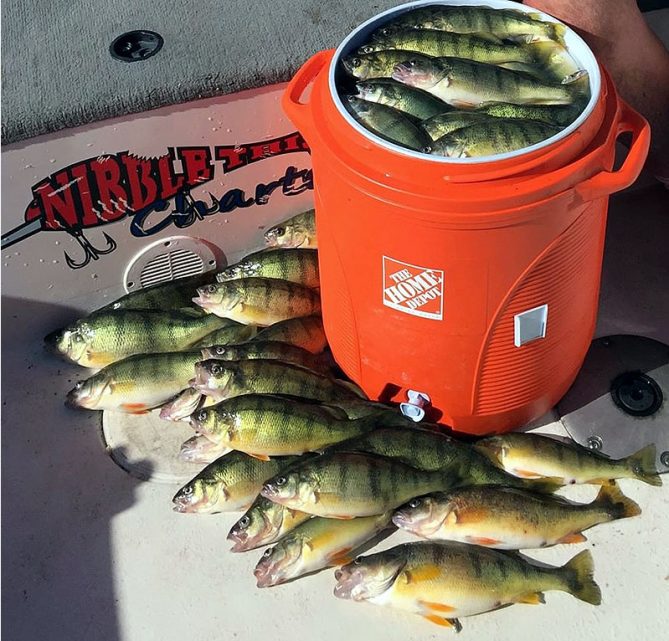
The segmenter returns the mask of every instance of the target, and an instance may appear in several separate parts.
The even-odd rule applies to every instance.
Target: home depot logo
[[[399,311],[413,315],[431,319],[442,320],[443,316],[443,285],[444,271],[416,266],[383,256],[383,278],[384,282],[383,299],[384,305]]]

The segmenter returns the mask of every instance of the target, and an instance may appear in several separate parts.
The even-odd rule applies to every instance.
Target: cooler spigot
[[[400,410],[402,414],[415,422],[419,422],[424,418],[425,414],[424,407],[430,403],[430,396],[426,393],[413,390],[407,390],[407,397],[408,401],[400,404]]]

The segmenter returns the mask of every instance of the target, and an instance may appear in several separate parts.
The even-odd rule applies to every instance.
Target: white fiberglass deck
[[[449,638],[454,634],[410,614],[334,598],[332,570],[272,589],[258,590],[251,571],[263,550],[237,555],[230,553],[226,535],[237,515],[181,515],[171,511],[171,498],[177,486],[138,482],[115,465],[103,450],[99,435],[100,414],[67,410],[61,401],[81,372],[42,351],[41,338],[51,327],[45,327],[40,303],[3,304],[3,570],[3,627],[12,641],[47,639],[55,641],[173,641],[218,639],[300,641],[353,639],[403,641]],[[588,543],[529,552],[529,556],[550,563],[563,563],[583,548],[592,550],[604,601],[600,607],[588,606],[563,593],[548,593],[546,606],[517,605],[494,613],[463,620],[462,640],[528,640],[631,639],[644,641],[661,637],[669,625],[669,490],[622,480],[621,489],[642,506],[643,516],[596,527],[587,533]],[[598,335],[636,332],[669,343],[669,306],[666,240],[669,236],[668,192],[656,185],[614,196],[611,204]],[[579,501],[594,498],[596,487],[569,488],[568,496]],[[549,419],[542,431],[561,434],[561,427]],[[381,544],[387,547],[408,538],[395,534]],[[62,308],[62,321],[70,319],[70,310]]]

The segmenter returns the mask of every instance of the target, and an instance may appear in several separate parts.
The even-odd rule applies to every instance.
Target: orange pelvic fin
[[[428,610],[435,612],[447,613],[452,612],[456,609],[451,606],[445,604],[420,600],[419,603],[420,605]]]
[[[531,479],[537,479],[542,478],[542,476],[533,471],[514,468],[513,473],[514,475],[522,478]]]
[[[443,626],[445,627],[454,628],[456,632],[460,632],[462,628],[460,623],[458,619],[449,619],[443,618],[437,615],[423,615],[423,618],[437,625]]]
[[[128,413],[139,415],[148,413],[149,409],[146,404],[142,403],[124,403],[120,405],[121,409]]]
[[[501,543],[501,541],[496,539],[485,537],[468,536],[467,541],[473,544],[484,546],[492,546]]]
[[[557,541],[557,543],[571,544],[584,542],[588,540],[582,533],[573,533],[566,535]]]
[[[517,601],[517,603],[530,604],[536,605],[545,603],[545,598],[543,592],[538,592],[534,593],[529,593],[520,597]]]
[[[264,461],[269,461],[270,457],[264,454],[248,453],[248,455],[259,460]]]

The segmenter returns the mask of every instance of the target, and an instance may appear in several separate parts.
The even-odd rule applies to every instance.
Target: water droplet
[[[44,263],[45,262],[43,258],[40,258],[39,261],[40,263]]]
[[[23,263],[24,267],[28,267],[28,263],[24,263],[24,265]]]
[[[58,245],[56,246],[60,245],[60,241],[55,241],[55,245]]]
[[[56,162],[56,159],[54,158],[50,159],[49,158],[49,162],[53,164],[54,163]]]
[[[54,264],[58,264],[59,262],[59,260],[55,259],[53,259],[52,262]]]
[[[47,289],[53,289],[54,285],[52,284],[50,285],[49,285]]]
[[[14,252],[15,257],[16,256],[20,256],[20,252],[16,251],[18,252]]]
[[[209,121],[213,121],[213,117],[208,117],[207,120]]]
[[[31,164],[26,164],[24,168],[26,169],[33,168],[33,165]]]
[[[217,131],[217,127],[212,127],[212,132],[216,132]]]
[[[8,263],[4,263],[4,267],[8,267]]]
[[[227,128],[226,131],[227,133],[231,133],[232,131],[232,129],[231,128]]]
[[[95,274],[91,274],[91,278],[93,279],[97,279],[98,277],[98,275],[94,273]]]

